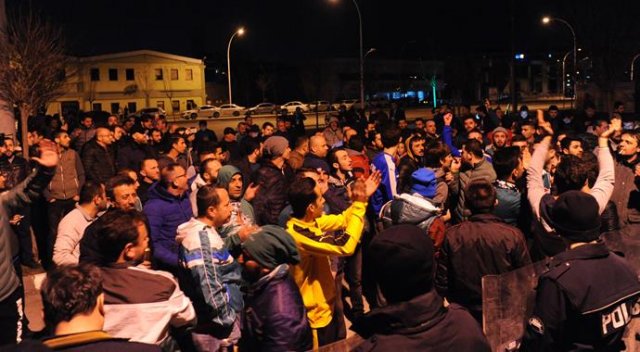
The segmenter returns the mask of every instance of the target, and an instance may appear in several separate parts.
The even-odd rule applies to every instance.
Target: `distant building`
[[[133,51],[78,58],[72,72],[66,72],[69,76],[66,93],[48,106],[47,114],[59,113],[63,115],[75,114],[79,111],[105,111],[111,113],[123,113],[125,108],[131,113],[146,107],[160,107],[170,114],[177,113],[205,103],[205,87],[204,72],[205,66],[203,60],[149,50]]]

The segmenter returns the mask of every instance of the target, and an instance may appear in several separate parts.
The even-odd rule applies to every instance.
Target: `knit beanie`
[[[567,191],[560,195],[551,206],[541,207],[541,214],[543,218],[556,232],[560,236],[571,242],[590,242],[598,239],[600,232],[600,224],[599,205],[594,197],[581,191]]]
[[[272,136],[267,138],[263,146],[264,153],[271,158],[277,157],[283,155],[289,145],[288,141],[285,137],[279,136]]]
[[[434,250],[433,241],[425,232],[415,225],[404,224],[390,227],[386,229],[380,234],[374,237],[370,244],[369,249],[373,275],[387,301],[394,303],[406,301],[430,291],[433,287],[434,265]]]
[[[251,256],[251,258],[267,269],[272,269],[282,264],[296,264],[300,262],[300,256],[295,242],[292,236],[287,233],[283,228],[273,225],[265,225],[258,232],[251,235],[242,245],[243,249]]]
[[[435,173],[431,169],[423,167],[413,172],[411,176],[413,184],[411,189],[412,193],[417,193],[424,197],[429,198],[434,198],[436,194],[436,189],[437,183]]]

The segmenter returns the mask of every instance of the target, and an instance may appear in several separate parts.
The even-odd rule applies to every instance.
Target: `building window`
[[[100,72],[98,68],[91,68],[90,71],[91,81],[99,81],[100,79]]]
[[[155,80],[163,80],[163,72],[162,68],[158,68],[154,70],[155,74]]]
[[[171,80],[178,80],[178,69],[171,69],[170,72],[170,76]]]
[[[178,100],[173,100],[172,103],[172,112],[179,112],[180,110],[180,101]]]
[[[112,81],[117,81],[118,79],[118,70],[114,68],[110,68],[108,71],[109,76],[109,80]]]
[[[191,69],[186,69],[185,74],[185,80],[193,80],[193,70]]]
[[[132,113],[137,111],[137,106],[136,102],[129,102],[127,105],[127,106],[129,113]]]
[[[164,101],[157,101],[157,104],[156,102],[157,107],[163,109],[164,111],[165,106]]]
[[[196,105],[194,101],[192,100],[187,100],[186,104],[187,106],[187,110],[194,109],[196,108]]]
[[[114,114],[119,114],[120,104],[116,102],[117,103],[111,103],[111,113]]]
[[[127,82],[128,81],[132,81],[136,78],[135,77],[134,69],[130,68],[129,68],[125,70],[125,74]]]
[[[92,106],[92,110],[95,111],[102,111],[102,104],[100,103],[93,103]]]

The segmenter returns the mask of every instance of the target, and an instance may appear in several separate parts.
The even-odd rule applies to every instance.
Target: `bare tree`
[[[18,107],[20,114],[23,154],[28,157],[27,129],[28,118],[40,108],[64,94],[64,87],[68,72],[64,72],[69,66],[69,59],[65,54],[65,48],[61,31],[35,14],[30,13],[20,16],[13,16],[12,20],[0,38],[0,98]]]
[[[135,79],[137,87],[136,87],[138,91],[142,92],[145,98],[145,104],[148,108],[150,104],[150,97],[152,90],[152,83],[148,67],[144,67],[144,69],[136,70],[135,75]]]
[[[262,97],[262,102],[267,101],[266,94],[268,89],[272,86],[274,79],[273,75],[269,73],[265,70],[264,66],[261,66],[261,71],[258,76],[256,80],[256,84],[260,91],[261,91]]]
[[[174,95],[174,91],[172,88],[172,84],[170,74],[171,76],[171,68],[164,68],[162,69],[166,71],[166,74],[163,74],[163,84],[164,88],[163,92],[165,95],[169,100],[169,104],[171,105],[173,100]],[[172,114],[176,113],[172,111]]]

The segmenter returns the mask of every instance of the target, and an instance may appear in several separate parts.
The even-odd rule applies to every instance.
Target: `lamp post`
[[[228,41],[227,58],[227,62],[228,66],[227,68],[228,84],[228,88],[229,104],[232,104],[232,92],[231,79],[230,58],[230,52],[231,44],[233,40],[236,35],[242,36],[243,35],[245,31],[243,27],[241,27],[235,31],[230,38],[229,43]]]
[[[635,61],[640,57],[640,53],[638,54],[637,54],[632,58],[630,66],[630,81],[633,81],[634,79],[634,75]]]
[[[360,56],[360,101],[362,109],[366,108],[365,107],[364,98],[364,64],[363,41],[362,18],[359,6],[356,0],[352,0],[355,7],[357,11],[359,22],[359,34]],[[334,3],[339,0],[329,0]]]
[[[577,69],[577,44],[576,35],[573,27],[566,20],[559,18],[546,16],[542,18],[542,24],[548,24],[552,21],[557,21],[567,26],[571,32],[573,40],[573,76],[574,80],[573,83],[574,85],[573,94],[572,109],[577,96],[577,73],[576,75]]]

